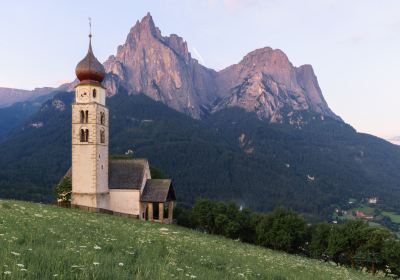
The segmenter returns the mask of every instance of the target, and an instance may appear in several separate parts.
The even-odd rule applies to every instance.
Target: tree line
[[[176,215],[178,224],[187,227],[212,234],[220,235],[245,242],[262,246],[272,249],[300,255],[325,261],[331,261],[339,265],[343,265],[358,269],[365,269],[374,274],[379,270],[400,279],[400,243],[390,231],[382,227],[370,226],[362,220],[349,220],[342,224],[330,224],[326,223],[308,224],[302,216],[291,210],[283,208],[277,208],[269,213],[261,213],[253,212],[247,208],[241,209],[236,204],[219,202],[206,199],[199,199],[192,209],[176,208]]]

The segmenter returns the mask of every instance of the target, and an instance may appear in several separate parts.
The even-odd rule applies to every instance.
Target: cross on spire
[[[88,18],[89,22],[89,38],[93,37],[92,36],[92,21],[91,17]]]

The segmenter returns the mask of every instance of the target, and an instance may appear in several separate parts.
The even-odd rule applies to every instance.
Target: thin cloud
[[[195,47],[192,47],[192,50],[194,58],[195,58],[203,65],[205,65],[205,61],[201,54],[199,52]]]

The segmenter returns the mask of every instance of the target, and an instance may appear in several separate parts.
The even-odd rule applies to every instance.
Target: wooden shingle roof
[[[109,189],[140,189],[145,175],[145,170],[148,163],[146,159],[135,159],[121,160],[109,160]]]
[[[148,179],[146,182],[142,195],[140,200],[143,202],[158,202],[175,201],[176,199],[174,190],[172,186],[171,181],[170,179]]]

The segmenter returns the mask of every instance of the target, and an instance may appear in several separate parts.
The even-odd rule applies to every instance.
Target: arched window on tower
[[[97,93],[95,88],[94,90],[93,88],[93,98],[96,98]]]
[[[85,142],[88,142],[89,138],[89,131],[87,128],[85,131]]]
[[[85,130],[84,129],[80,129],[80,142],[85,142]]]
[[[89,113],[87,109],[85,112],[85,123],[88,123],[89,115]]]
[[[80,113],[80,122],[83,123],[84,123],[85,119],[85,114],[83,110],[81,110]]]
[[[101,143],[105,143],[105,130],[102,128],[100,131],[100,141]]]
[[[104,112],[100,112],[100,121],[101,125],[105,125],[105,113]]]

